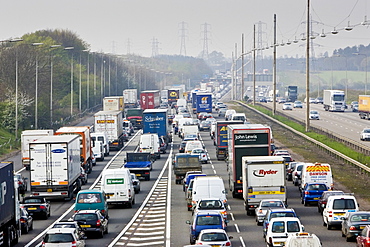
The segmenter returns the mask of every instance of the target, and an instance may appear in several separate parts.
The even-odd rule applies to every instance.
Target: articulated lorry
[[[243,172],[242,170],[243,184],[243,195],[245,210],[247,211],[247,215],[253,215],[261,200],[266,199],[280,199],[286,203],[287,199],[286,193],[285,166],[284,158],[279,156],[247,156],[242,158]]]
[[[148,109],[143,112],[143,134],[150,133],[157,133],[159,137],[163,137],[166,143],[168,143],[171,141],[171,137],[169,132],[169,128],[167,118],[168,118],[166,109]]]
[[[196,112],[198,113],[203,112],[212,113],[212,93],[210,93],[198,92],[196,95]]]
[[[152,109],[159,108],[160,104],[160,91],[158,90],[151,90],[147,91],[142,91],[140,94],[140,100],[141,108],[145,110],[146,109]]]
[[[109,143],[109,149],[112,150],[119,150],[123,147],[125,138],[123,134],[123,125],[122,112],[120,111],[100,111],[94,114],[94,128],[96,132],[102,132],[107,134]]]
[[[30,165],[29,156],[29,143],[34,141],[44,136],[50,136],[54,135],[54,131],[51,129],[46,129],[42,130],[28,130],[22,131],[21,138],[21,147],[22,163],[26,170],[29,170],[29,163]]]
[[[140,108],[126,108],[125,111],[125,118],[130,121],[135,129],[142,129],[142,124],[143,110]]]
[[[243,168],[242,157],[245,156],[270,156],[271,128],[260,124],[240,124],[238,125],[228,125],[228,160],[229,182],[229,187],[232,192],[232,196],[235,198],[241,198],[243,194],[243,189],[242,166]]]
[[[144,180],[149,181],[150,179],[150,172],[152,169],[152,164],[151,153],[147,152],[136,152],[138,153],[132,152],[127,152],[126,154],[126,158],[125,162],[124,167],[129,169],[131,173],[135,173],[138,178],[144,178]]]
[[[137,106],[137,89],[126,89],[123,91],[124,107],[127,108],[136,108]]]
[[[74,134],[72,135],[64,135],[43,137],[29,144],[30,152],[30,175],[31,195],[36,196],[69,200],[73,199],[73,194],[78,192],[81,188],[81,184],[80,176],[81,172],[80,157],[80,139],[78,135]]]
[[[293,102],[297,100],[298,96],[298,87],[296,86],[288,86],[287,93],[287,101],[289,102]]]
[[[325,111],[335,112],[334,111],[340,112],[344,112],[345,110],[346,105],[345,100],[345,92],[340,90],[324,90],[323,99],[323,103]]]
[[[20,208],[18,195],[17,188],[17,184],[14,180],[14,166],[13,162],[0,162],[0,192],[1,196],[0,211],[0,246],[7,247],[13,246],[17,244],[19,240],[21,228],[20,217]]]
[[[244,122],[242,121],[217,121],[216,126],[214,142],[214,144],[216,147],[216,154],[217,160],[225,160],[227,156],[228,148],[228,131],[227,126],[229,125],[244,124]]]
[[[71,126],[69,127],[62,127],[58,129],[55,133],[55,135],[79,135],[80,139],[80,157],[81,165],[87,174],[91,173],[93,164],[92,165],[93,155],[92,146],[91,135],[91,131],[89,126]],[[101,131],[96,131],[99,132]]]
[[[358,104],[358,109],[359,115],[361,119],[365,119],[370,120],[370,95],[359,95]]]

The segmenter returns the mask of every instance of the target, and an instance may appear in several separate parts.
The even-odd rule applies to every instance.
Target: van
[[[315,247],[322,247],[322,245],[320,239],[314,234],[309,233],[305,232],[300,232],[302,233],[289,234],[284,246],[285,247],[308,247],[306,246]]]
[[[123,129],[126,130],[126,131],[130,137],[134,132],[134,129],[132,123],[128,120],[124,119],[123,122]]]
[[[285,246],[286,241],[289,234],[292,234],[304,232],[304,227],[301,223],[299,219],[295,217],[280,217],[276,218],[273,218],[269,223],[265,239],[267,246]]]
[[[329,196],[325,207],[323,211],[323,225],[326,226],[329,231],[333,226],[341,226],[342,220],[341,218],[348,212],[355,212],[359,211],[359,206],[355,197],[356,196],[350,195],[332,195],[334,196]]]
[[[92,148],[94,155],[95,159],[101,161],[105,160],[104,159],[104,153],[105,151],[103,146],[103,142],[99,141],[95,140],[97,141],[93,141],[92,144],[93,147]]]
[[[299,189],[302,191],[306,184],[311,183],[322,183],[326,185],[329,190],[333,190],[334,189],[332,173],[331,167],[329,164],[313,163],[305,163],[302,168],[301,177],[300,179],[301,181]]]
[[[235,113],[231,115],[231,119],[229,120],[234,121],[241,121],[246,122],[247,120],[247,119],[244,113]]]
[[[185,149],[185,153],[190,153],[188,154],[192,153],[192,150],[198,148],[203,149],[203,146],[201,142],[199,141],[187,141],[186,144]]]
[[[194,208],[199,200],[202,199],[211,198],[215,198],[219,199],[225,204],[227,204],[226,192],[222,178],[218,176],[198,176],[194,178],[192,193],[192,207]]]
[[[157,134],[142,134],[140,138],[139,148],[139,152],[149,152],[154,160],[160,158],[160,147],[159,138]]]
[[[182,107],[186,108],[186,105],[187,103],[185,99],[178,99],[177,102],[177,107],[180,108],[178,107]]]
[[[90,190],[80,190],[77,195],[76,197],[75,206],[75,212],[79,211],[80,210],[100,210],[101,213],[106,217],[108,217],[108,209],[107,196],[103,190],[99,190],[94,189]]]
[[[192,119],[190,118],[183,118],[178,120],[178,136],[181,138],[183,138],[183,135],[185,126],[188,126],[192,124]]]
[[[109,169],[103,170],[101,178],[101,187],[105,192],[108,197],[107,202],[109,204],[124,204],[131,208],[135,203],[135,192],[129,169],[125,168],[117,168],[115,169]]]
[[[105,151],[104,150],[104,155],[107,156],[109,155],[109,147],[110,143],[109,143],[107,134],[103,132],[94,132],[96,133],[91,133],[91,137],[92,141],[96,141],[97,140],[102,142],[103,143],[103,147]]]
[[[230,109],[226,111],[225,116],[225,120],[227,121],[231,120],[231,118],[232,114],[236,114],[236,111],[232,109]]]

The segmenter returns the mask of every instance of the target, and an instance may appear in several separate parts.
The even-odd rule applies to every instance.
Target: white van
[[[150,152],[153,158],[155,159],[159,159],[160,157],[160,145],[159,138],[157,134],[153,134],[147,133],[149,134],[145,134],[141,135],[140,140],[139,148],[139,152]]]
[[[225,189],[223,181],[221,177],[217,176],[196,176],[194,179],[192,193],[192,204],[193,208],[196,206],[197,202],[201,199],[211,198],[215,198],[219,199],[225,204],[227,204],[227,200],[226,196],[227,192]]]
[[[347,212],[355,212],[359,211],[359,206],[355,197],[356,196],[350,195],[334,195],[328,197],[327,203],[323,211],[323,225],[326,226],[329,231],[333,226],[341,226],[342,221],[342,217],[344,217]]]
[[[198,149],[203,149],[203,145],[202,145],[201,141],[187,141],[186,144],[184,153],[189,153],[189,154],[191,153],[193,149],[200,148]]]
[[[173,122],[172,123],[173,127],[177,126],[178,124],[179,119],[181,119],[185,117],[182,115],[175,115],[174,119],[173,117]]]
[[[107,156],[109,155],[109,142],[107,134],[103,132],[97,132],[95,133],[91,133],[91,137],[92,141],[93,141],[97,140],[102,142],[103,143],[103,147],[105,151],[104,150],[104,155]]]
[[[234,121],[241,121],[246,122],[247,120],[247,119],[244,113],[236,113],[231,115],[231,119],[229,120]]]
[[[185,138],[187,136],[196,136],[197,139],[199,135],[199,130],[197,125],[185,125],[183,128],[183,138]]]
[[[125,168],[119,168],[115,169],[107,169],[103,170],[101,180],[101,188],[106,194],[108,198],[107,200],[108,204],[125,204],[131,208],[135,203],[135,193],[132,180],[131,179],[131,175],[129,169]]]
[[[186,109],[186,105],[187,103],[185,99],[178,99],[177,101],[177,105],[178,109],[180,107],[185,107]]]
[[[225,114],[225,120],[227,121],[231,120],[231,116],[234,114],[236,114],[236,111],[234,109],[230,109],[226,111]]]
[[[92,144],[93,147],[92,148],[94,155],[95,159],[101,161],[105,160],[104,159],[104,153],[105,151],[103,146],[103,142],[99,141],[95,140],[97,141],[93,141]]]
[[[183,118],[178,120],[178,133],[179,137],[183,138],[184,127],[192,124],[192,119],[190,118]]]
[[[320,239],[314,234],[309,233],[305,232],[299,232],[301,233],[289,234],[284,246],[285,247],[308,247],[306,246],[315,247],[322,247],[322,245]]]
[[[334,189],[332,172],[331,167],[329,164],[313,163],[305,163],[302,169],[300,181],[300,185],[299,189],[302,190],[308,182],[309,183],[324,183],[330,191]]]

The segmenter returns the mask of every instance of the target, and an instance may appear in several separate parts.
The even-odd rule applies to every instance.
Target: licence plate
[[[28,208],[28,210],[37,210],[37,208]]]
[[[312,198],[315,200],[319,200],[319,198]]]
[[[136,176],[141,176],[141,174],[136,174]]]
[[[344,215],[346,213],[334,213],[334,215]]]
[[[284,242],[274,242],[274,245],[284,245],[286,243]]]
[[[364,226],[360,226],[360,229],[364,229],[366,227]]]
[[[216,247],[220,247],[222,246],[218,244],[216,245],[213,244],[209,246]]]
[[[91,225],[80,225],[80,227],[85,228],[91,227]]]
[[[54,191],[50,188],[46,190],[48,191],[46,192],[50,192]]]

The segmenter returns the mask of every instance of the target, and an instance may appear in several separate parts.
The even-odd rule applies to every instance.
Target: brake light
[[[309,195],[311,193],[309,191],[305,191],[305,195]]]
[[[42,205],[41,204],[40,209],[46,209],[46,207]]]
[[[351,230],[356,230],[356,227],[354,226],[352,226],[348,229]]]
[[[71,245],[72,244],[71,246],[73,247],[77,247],[77,245],[76,241],[72,241]]]
[[[25,223],[27,221],[25,219],[21,218],[20,221],[21,223]]]
[[[131,198],[131,190],[129,188],[128,192],[129,194],[129,198]]]
[[[228,242],[224,245],[227,246],[231,246],[231,242]]]
[[[100,228],[101,224],[100,218],[98,221],[97,219],[96,226],[99,226]]]
[[[45,247],[45,242],[42,242],[42,245],[40,246]]]

